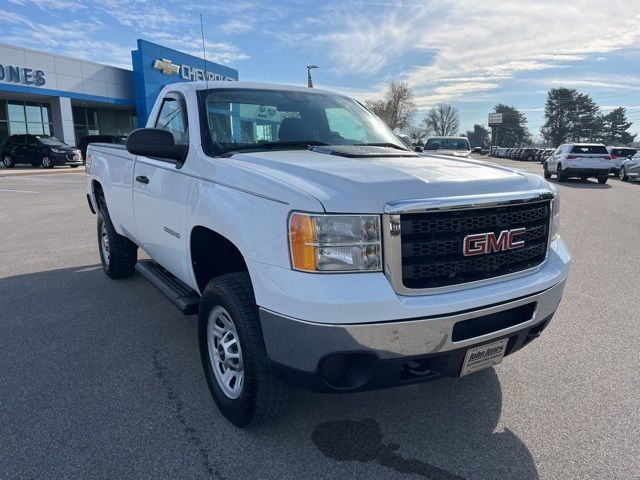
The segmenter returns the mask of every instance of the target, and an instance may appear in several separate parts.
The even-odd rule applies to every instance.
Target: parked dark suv
[[[1,155],[4,166],[10,168],[17,164],[30,164],[35,167],[42,165],[45,168],[52,168],[56,165],[68,165],[74,168],[82,165],[82,157],[79,149],[66,144],[54,137],[47,135],[38,134],[34,135],[27,134],[25,135],[13,135],[9,137],[2,147]]]

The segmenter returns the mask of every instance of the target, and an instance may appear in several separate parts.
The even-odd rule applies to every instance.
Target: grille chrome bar
[[[553,199],[557,193],[551,190],[545,189],[539,189],[523,192],[511,192],[500,194],[447,197],[428,199],[413,199],[390,202],[385,205],[384,214],[416,213],[437,210],[457,210],[517,204]]]
[[[544,267],[547,258],[550,239],[544,244],[545,252],[543,260],[535,266],[510,273],[468,282],[425,288],[409,288],[404,285],[403,274],[403,236],[405,232],[402,227],[403,219],[412,216],[405,214],[445,211],[464,210],[541,203],[549,207],[549,215],[545,221],[547,238],[550,230],[552,199],[558,194],[554,190],[535,190],[534,191],[513,193],[498,195],[481,195],[462,197],[439,198],[423,200],[409,200],[390,203],[385,206],[385,213],[382,219],[383,227],[384,271],[397,294],[410,296],[434,294],[462,290],[524,276],[538,271]],[[510,229],[518,225],[509,225]]]

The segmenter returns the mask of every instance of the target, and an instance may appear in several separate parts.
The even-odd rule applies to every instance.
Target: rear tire
[[[628,181],[629,178],[626,172],[626,168],[624,167],[623,166],[620,170],[619,175],[620,180],[624,182]]]
[[[559,164],[557,167],[557,178],[558,182],[562,182],[566,181],[566,177],[564,173],[561,165]]]
[[[132,242],[127,238],[118,234],[112,224],[107,212],[101,208],[97,214],[97,231],[100,256],[103,269],[107,276],[113,279],[127,278],[134,273],[137,260],[137,245]]]
[[[78,168],[79,165],[70,165],[70,167],[74,169],[77,168]]]
[[[598,177],[598,179],[597,179],[599,184],[606,184],[608,180],[608,176],[604,177]]]
[[[199,313],[199,343],[202,363],[206,379],[213,398],[220,411],[230,422],[239,427],[260,424],[279,415],[285,408],[289,392],[289,387],[274,377],[266,352],[259,319],[258,311],[249,275],[244,272],[228,274],[212,279],[207,285],[203,293]]]
[[[15,166],[15,162],[13,158],[9,155],[5,155],[3,158],[3,165],[7,168],[12,168]]]

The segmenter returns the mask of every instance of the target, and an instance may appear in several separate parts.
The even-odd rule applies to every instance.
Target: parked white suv
[[[402,385],[467,374],[492,366],[537,338],[551,320],[562,297],[571,257],[558,233],[559,199],[557,189],[538,175],[475,160],[440,156],[422,157],[411,151],[376,117],[356,101],[342,95],[317,89],[235,82],[187,82],[164,87],[151,113],[146,127],[130,133],[126,145],[90,144],[87,155],[87,191],[90,207],[97,215],[98,246],[105,274],[121,279],[139,271],[184,313],[199,315],[199,345],[205,376],[216,403],[225,416],[239,427],[266,419],[281,410],[287,393],[286,383],[324,392],[347,392]],[[143,248],[153,260],[137,261],[137,248]]]
[[[596,178],[601,185],[607,182],[611,166],[611,158],[607,149],[603,144],[578,143],[568,143],[560,146],[547,158],[544,164],[544,177],[548,179],[551,178],[552,174],[556,174],[558,181],[562,182],[571,177],[576,177],[585,180],[588,178]]]

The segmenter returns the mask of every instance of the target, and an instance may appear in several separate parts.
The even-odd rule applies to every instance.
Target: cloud
[[[70,0],[10,0],[13,4],[27,9],[32,4],[44,10],[48,8],[46,22],[32,20],[41,17],[0,9],[0,22],[5,24],[3,31],[3,41],[18,45],[44,50],[130,69],[130,54],[133,44],[131,35],[113,35],[124,27],[127,31],[137,32],[132,36],[145,38],[196,56],[202,57],[202,43],[199,16],[175,7],[170,3],[164,4],[151,0],[104,0],[80,3]],[[248,54],[231,42],[213,40],[214,29],[212,35],[205,31],[207,58],[218,63],[228,64],[250,58]],[[91,15],[61,17],[64,5],[70,9],[81,8],[91,9]]]
[[[587,0],[559,3],[548,0],[532,2],[505,2],[501,0],[484,0],[480,2],[452,0],[436,2],[390,2],[378,7],[362,2],[354,2],[326,7],[318,14],[299,21],[292,32],[283,36],[285,42],[314,46],[327,52],[338,74],[377,78],[382,74],[406,80],[416,91],[419,105],[426,107],[434,102],[476,94],[500,87],[505,81],[522,73],[562,68],[574,62],[584,60],[589,54],[601,54],[637,44],[640,38],[640,14],[634,13],[627,0]],[[616,24],[615,30],[606,27]]]
[[[44,11],[51,10],[57,10],[74,11],[86,8],[86,5],[80,2],[69,0],[9,0],[10,3],[21,6],[35,5],[35,6]]]

